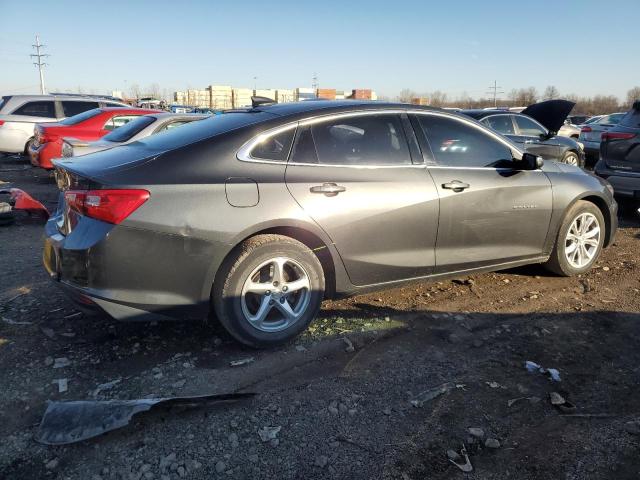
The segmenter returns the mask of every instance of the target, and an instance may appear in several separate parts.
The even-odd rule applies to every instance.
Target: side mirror
[[[521,167],[522,170],[536,170],[542,168],[544,161],[542,157],[535,155],[531,153],[526,152],[522,154],[522,159],[518,162],[522,162]]]

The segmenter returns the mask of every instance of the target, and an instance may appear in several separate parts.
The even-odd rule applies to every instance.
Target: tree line
[[[635,100],[640,100],[640,86],[633,87],[627,93],[625,101],[621,102],[619,98],[613,95],[580,96],[575,94],[561,94],[555,86],[548,86],[541,95],[535,87],[513,89],[507,93],[506,98],[500,97],[496,100],[498,107],[523,107],[540,101],[560,98],[572,101],[576,103],[572,113],[577,114],[597,115],[628,110]],[[439,90],[421,94],[409,89],[402,89],[396,100],[405,103],[410,103],[417,98],[426,98],[430,106],[441,107],[460,108],[467,109],[493,107],[495,99],[486,97],[475,99],[465,93],[455,98],[451,98],[445,93]]]

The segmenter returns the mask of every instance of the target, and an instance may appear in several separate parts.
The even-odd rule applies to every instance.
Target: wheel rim
[[[565,160],[565,163],[571,165],[578,166],[578,159],[576,155],[572,154],[571,154],[567,156]]]
[[[600,241],[601,231],[599,222],[596,216],[590,213],[582,213],[575,218],[570,227],[567,233],[565,241],[565,255],[568,262],[573,268],[582,268],[591,262],[596,255],[600,246]]]
[[[300,263],[290,258],[284,257],[275,257],[264,262],[254,269],[244,282],[241,294],[241,307],[246,320],[256,329],[266,332],[277,332],[288,329],[304,315],[310,303],[311,289],[309,275]]]

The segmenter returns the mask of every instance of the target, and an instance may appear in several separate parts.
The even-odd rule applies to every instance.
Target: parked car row
[[[290,104],[254,104],[253,108],[227,112],[163,133],[87,155],[53,160],[61,200],[46,226],[44,261],[46,270],[83,308],[102,310],[121,320],[204,317],[213,311],[223,326],[239,341],[258,348],[285,342],[303,331],[315,317],[324,298],[355,294],[419,279],[438,279],[538,262],[559,275],[575,275],[587,272],[614,237],[617,226],[617,207],[610,184],[578,167],[583,156],[575,141],[553,136],[568,114],[567,103],[545,103],[517,112],[471,111],[456,113],[414,105],[355,101],[312,101]],[[62,149],[73,155],[82,147],[70,139]],[[133,130],[143,117],[112,133]],[[568,152],[579,158],[566,164]]]

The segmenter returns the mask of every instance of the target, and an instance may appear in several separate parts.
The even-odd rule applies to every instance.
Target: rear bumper
[[[59,233],[57,222],[61,217],[57,213],[46,223],[43,258],[43,264],[51,279],[62,288],[79,307],[86,311],[103,311],[118,320],[164,320],[168,319],[205,318],[209,311],[209,296],[202,297],[203,283],[210,265],[201,255],[194,255],[185,246],[185,238],[109,224],[84,217],[67,237]]]
[[[603,160],[599,160],[594,169],[595,173],[599,176],[606,179],[610,183],[614,189],[614,194],[619,197],[630,198],[640,200],[640,173],[610,169]]]
[[[46,169],[53,169],[54,167],[51,161],[53,159],[61,156],[61,148],[59,144],[55,142],[48,142],[41,145],[30,145],[28,149],[28,155],[32,165]]]

